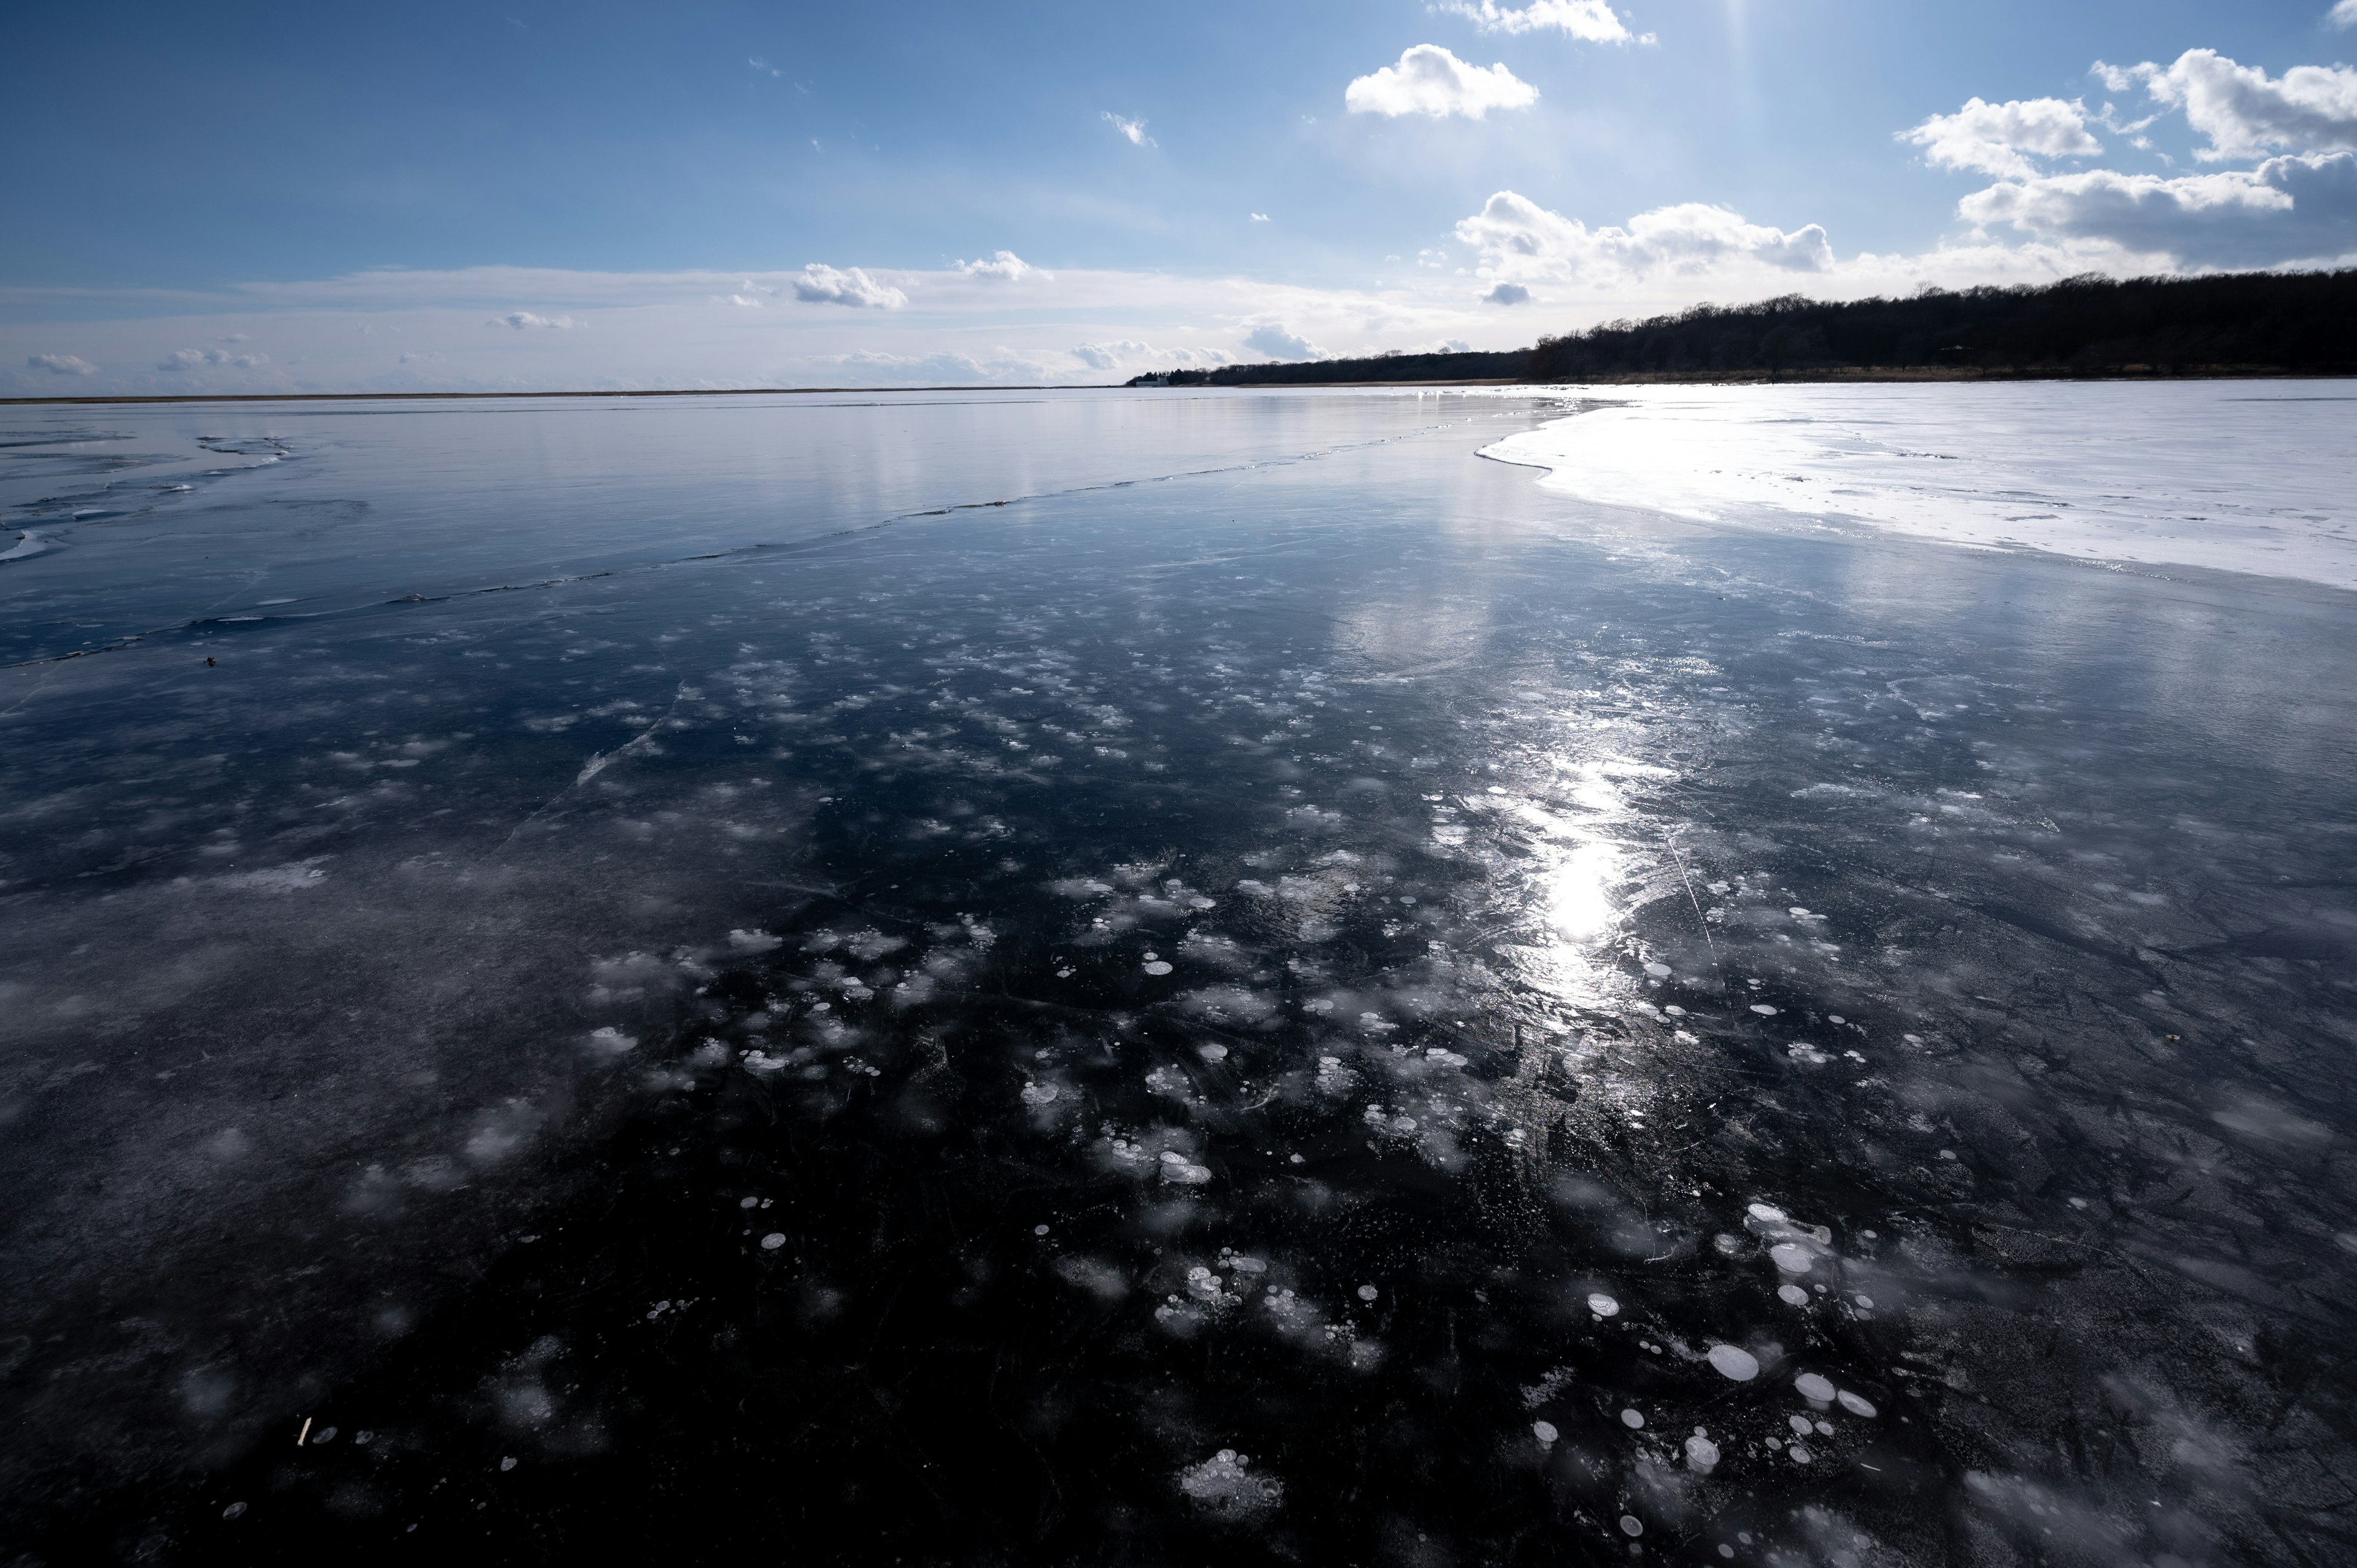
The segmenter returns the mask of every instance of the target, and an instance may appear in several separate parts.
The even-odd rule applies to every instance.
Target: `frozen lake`
[[[1555,394],[1116,392],[18,409],[0,423],[0,1542],[50,1563],[456,1550],[506,1561],[767,1547],[839,1563],[2326,1562],[2345,1552],[2357,1214],[2347,1157],[2357,1013],[2357,619],[2346,382],[1565,391]]]

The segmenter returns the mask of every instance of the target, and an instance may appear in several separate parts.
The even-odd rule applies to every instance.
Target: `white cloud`
[[[748,59],[748,66],[755,71],[764,73],[774,79],[782,79],[782,71],[772,66],[764,59],[757,57]]]
[[[1480,252],[1481,275],[1501,282],[1577,279],[1606,283],[1702,275],[1733,264],[1751,270],[1815,273],[1831,269],[1834,258],[1824,230],[1813,223],[1790,232],[1752,223],[1722,208],[1691,203],[1656,209],[1630,219],[1626,226],[1594,228],[1548,210],[1511,190],[1491,195],[1480,212],[1458,223],[1455,237]]]
[[[1268,215],[1256,212],[1248,214],[1250,220],[1254,222],[1267,222],[1271,221]],[[2357,4],[2357,0],[2352,0],[2352,4]]]
[[[1535,0],[1520,10],[1501,7],[1494,0],[1480,0],[1478,5],[1463,0],[1452,0],[1433,9],[1469,17],[1482,33],[1502,32],[1514,35],[1553,28],[1573,38],[1594,42],[1629,43],[1633,37],[1606,0]],[[1650,34],[1632,41],[1653,42]]]
[[[167,354],[156,367],[160,371],[178,373],[208,367],[250,369],[267,363],[267,355],[259,353],[234,355],[218,348],[182,349]],[[232,338],[242,341],[242,334],[237,334]]]
[[[1445,48],[1427,44],[1406,48],[1397,63],[1351,81],[1346,90],[1346,104],[1351,112],[1378,113],[1394,117],[1418,113],[1439,119],[1455,114],[1480,120],[1492,109],[1526,108],[1539,97],[1535,88],[1513,76],[1502,62],[1485,69],[1460,60]]]
[[[1129,119],[1108,111],[1103,113],[1102,118],[1114,126],[1117,132],[1135,145],[1148,146],[1158,145],[1146,132],[1146,122],[1143,119]]]
[[[513,311],[488,321],[489,326],[503,326],[519,331],[537,328],[560,330],[570,328],[576,324],[570,316],[545,317],[527,311]]]
[[[2007,177],[2029,177],[2040,172],[2028,155],[2047,158],[2092,156],[2102,152],[2102,146],[2086,128],[2084,104],[2050,98],[1990,104],[1975,95],[1953,114],[1932,116],[1899,137],[1924,147],[1927,161],[1936,166]]]
[[[969,261],[959,260],[953,263],[956,272],[965,276],[985,280],[1011,282],[1033,275],[1052,279],[1051,275],[1023,261],[1011,251],[999,250],[990,258]]]
[[[27,356],[27,368],[61,375],[86,376],[96,372],[97,366],[73,354],[35,353]]]
[[[1270,324],[1257,327],[1243,338],[1244,347],[1266,359],[1284,360],[1308,360],[1326,358],[1324,351],[1303,337],[1279,325]]]
[[[2357,253],[2357,156],[2337,153],[2272,158],[2253,169],[2167,177],[2100,170],[2000,184],[1965,198],[1958,209],[1966,220],[1983,227],[2003,224],[2049,241],[2104,242],[2143,256],[2165,256],[2179,266],[2247,267],[2338,260]]]
[[[2330,25],[2343,28],[2357,27],[2357,0],[2339,0],[2325,19]]]
[[[1213,368],[1234,361],[1232,356],[1222,350],[1192,349],[1162,349],[1140,340],[1122,339],[1077,345],[1071,349],[1071,355],[1094,371],[1109,372],[1128,365],[1146,364],[1157,369],[1175,366],[1182,368]]]
[[[840,270],[820,263],[810,263],[791,281],[795,297],[803,302],[834,304],[855,307],[891,309],[906,306],[907,296],[900,289],[879,283],[859,267]]]
[[[1501,282],[1481,296],[1484,303],[1503,306],[1513,306],[1528,303],[1531,297],[1529,288],[1520,284]]]
[[[2092,70],[2112,91],[2140,81],[2158,102],[2183,111],[2190,124],[2212,144],[2196,156],[2207,161],[2258,157],[2277,150],[2311,153],[2357,149],[2357,68],[2298,66],[2275,80],[2258,67],[2245,67],[2208,48],[2188,50],[2166,69],[2148,61],[2125,70],[2097,62]]]
[[[846,372],[845,380],[866,383],[1043,383],[1055,379],[1046,365],[1003,349],[989,360],[977,360],[969,355],[948,350],[926,355],[899,355],[862,349],[836,357],[834,363]]]

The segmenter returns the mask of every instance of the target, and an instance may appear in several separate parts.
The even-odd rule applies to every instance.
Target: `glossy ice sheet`
[[[1242,396],[848,417],[824,440],[798,411],[522,409],[510,414],[130,416],[140,446],[200,434],[285,454],[109,535],[89,525],[0,570],[29,655],[91,618],[126,647],[5,673],[6,1304],[8,1533],[54,1561],[156,1553],[772,1548],[839,1562],[1527,1561],[2321,1561],[2339,1553],[2349,1393],[2352,600],[2288,581],[2127,571],[1868,536],[1796,538],[1583,507],[1474,452],[1557,411],[1534,400]],[[293,498],[356,508],[347,542],[264,521]],[[874,421],[934,419],[898,447]]]

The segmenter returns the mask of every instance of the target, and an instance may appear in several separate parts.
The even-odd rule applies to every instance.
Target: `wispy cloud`
[[[167,355],[156,364],[156,370],[168,372],[180,372],[207,368],[253,369],[268,362],[267,354],[233,354],[218,348],[178,349]],[[231,339],[242,340],[243,334],[232,334]]]
[[[1130,119],[1107,111],[1101,117],[1112,125],[1134,145],[1147,146],[1158,145],[1146,132],[1146,122],[1143,119]]]
[[[810,263],[792,280],[792,290],[797,300],[866,308],[895,309],[907,305],[907,296],[900,289],[880,283],[858,267],[841,270],[821,263]]]
[[[576,325],[571,316],[544,317],[532,312],[520,310],[508,313],[486,322],[487,326],[506,327],[519,331],[533,329],[569,329]]]
[[[94,374],[99,367],[74,354],[35,353],[27,356],[27,364],[28,368],[59,375],[84,376]]]
[[[783,73],[780,69],[774,67],[763,59],[755,57],[748,59],[748,63],[752,70],[774,79],[782,79]]]
[[[1070,350],[1073,357],[1095,371],[1113,371],[1131,366],[1210,368],[1234,362],[1234,356],[1223,350],[1183,348],[1158,348],[1148,342],[1133,339],[1118,339],[1114,341],[1078,344]]]
[[[1345,91],[1346,105],[1352,113],[1371,113],[1394,117],[1420,113],[1436,119],[1457,115],[1481,120],[1492,109],[1525,108],[1538,99],[1537,89],[1515,77],[1502,62],[1485,69],[1462,61],[1443,47],[1426,44],[1406,48],[1397,63],[1351,81]]]
[[[1585,41],[1614,43],[1653,43],[1653,35],[1634,36],[1605,0],[1535,0],[1520,10],[1499,5],[1495,0],[1479,0],[1479,4],[1455,0],[1430,7],[1436,12],[1460,16],[1472,20],[1480,32],[1515,35],[1551,29]]]
[[[1271,221],[1269,216],[1264,213],[1254,212],[1249,214],[1250,221],[1265,223]]]
[[[1990,104],[1975,95],[1953,114],[1931,116],[1898,137],[1925,148],[1926,161],[1938,167],[1975,171],[2000,177],[2029,177],[2040,172],[2030,158],[2087,157],[2102,153],[2102,145],[2086,128],[2087,113],[2083,103],[2049,98]]]
[[[2357,0],[2338,0],[2326,18],[2328,25],[2342,28],[2357,27]]]

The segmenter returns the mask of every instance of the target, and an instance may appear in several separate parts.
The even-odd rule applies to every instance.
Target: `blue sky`
[[[2068,274],[2328,263],[2357,252],[2357,3],[1881,5],[1846,0],[1468,0],[1456,4],[537,6],[27,8],[0,62],[14,154],[0,205],[0,381],[17,392],[1098,380],[1161,363],[1466,344],[1502,348],[1615,316],[1787,291],[1838,295]]]

